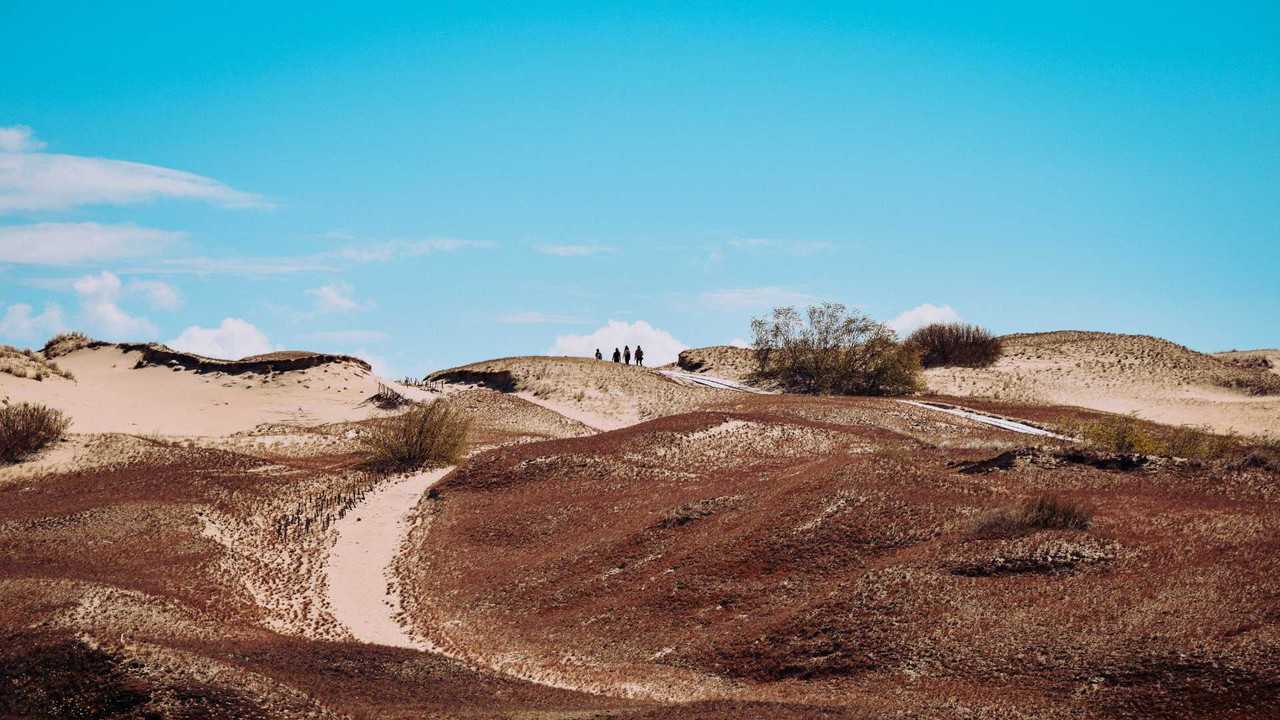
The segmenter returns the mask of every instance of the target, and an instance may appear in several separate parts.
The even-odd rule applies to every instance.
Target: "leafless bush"
[[[958,323],[934,323],[921,328],[912,333],[906,342],[920,353],[922,363],[925,368],[951,366],[974,367],[986,367],[998,360],[1003,351],[1001,340],[980,326]]]
[[[372,465],[388,469],[410,469],[431,465],[440,466],[454,464],[462,458],[470,421],[461,411],[446,401],[436,400],[429,404],[416,407],[403,414],[377,421],[371,432],[364,437],[364,443],[369,452]]]
[[[1091,524],[1092,512],[1077,501],[1046,495],[1042,495],[1014,507],[997,510],[982,517],[974,533],[982,537],[992,537],[1018,535],[1045,529],[1087,530]]]
[[[893,332],[883,325],[838,303],[809,306],[806,319],[793,307],[775,308],[771,317],[753,319],[752,327],[758,376],[773,380],[789,391],[815,394],[872,395],[900,395],[917,391],[921,387],[919,358],[915,351],[898,342]]]
[[[62,438],[71,423],[62,412],[43,405],[26,403],[19,403],[0,407],[0,462],[16,462],[38,451],[50,443]]]

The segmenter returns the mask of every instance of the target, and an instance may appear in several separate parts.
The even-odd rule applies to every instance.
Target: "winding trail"
[[[414,649],[427,649],[404,629],[397,619],[400,609],[399,593],[395,590],[390,567],[408,530],[408,518],[422,494],[452,471],[452,466],[415,474],[388,483],[367,497],[363,503],[347,512],[336,524],[337,540],[329,555],[326,570],[328,598],[335,619],[349,630],[356,639],[364,642]]]

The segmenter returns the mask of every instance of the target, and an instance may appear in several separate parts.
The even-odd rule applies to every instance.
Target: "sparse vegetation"
[[[406,470],[429,466],[441,466],[457,463],[462,457],[470,422],[463,412],[446,401],[436,400],[429,404],[416,407],[403,414],[377,421],[371,431],[364,439],[372,464],[381,468]]]
[[[42,355],[49,359],[55,358],[83,348],[93,343],[92,339],[80,332],[64,332],[56,335],[46,342],[41,351]]]
[[[1001,340],[980,326],[960,323],[934,323],[918,329],[908,337],[905,343],[919,352],[924,368],[953,366],[968,367],[987,367],[997,361],[1003,352]]]
[[[788,391],[815,394],[864,395],[903,395],[921,389],[919,357],[915,350],[898,342],[893,332],[881,323],[836,303],[809,306],[805,319],[792,307],[775,308],[771,316],[752,320],[758,376],[777,382]]]
[[[19,461],[38,451],[49,444],[63,437],[71,422],[61,411],[43,405],[27,403],[19,403],[0,407],[0,462],[10,463]]]
[[[1119,454],[1155,455],[1205,461],[1219,460],[1227,457],[1241,447],[1241,442],[1234,436],[1213,433],[1204,428],[1158,426],[1138,419],[1130,414],[1084,423],[1073,428],[1072,434],[1094,449]]]
[[[0,346],[0,372],[20,378],[42,381],[48,377],[55,375],[74,380],[73,374],[61,368],[55,363],[49,361],[43,353],[25,349],[20,349],[10,346]]]
[[[982,517],[974,533],[981,537],[1013,536],[1041,530],[1057,529],[1068,530],[1088,530],[1092,520],[1092,512],[1082,504],[1073,500],[1050,495],[1041,495],[1015,506],[994,511]]]

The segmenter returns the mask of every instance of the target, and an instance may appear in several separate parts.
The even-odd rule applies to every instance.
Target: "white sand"
[[[326,571],[329,600],[334,617],[349,630],[356,639],[365,642],[406,648],[427,649],[409,635],[396,619],[401,610],[390,567],[398,553],[408,527],[408,517],[425,491],[452,471],[452,466],[412,475],[389,483],[367,497],[364,502],[346,513],[336,526],[337,541],[329,556]]]
[[[155,366],[133,369],[141,355],[109,346],[77,351],[57,358],[57,364],[75,374],[75,382],[54,376],[40,382],[0,373],[0,396],[15,402],[40,402],[68,413],[73,422],[71,432],[80,433],[115,432],[166,435],[224,435],[252,429],[262,423],[316,424],[362,419],[382,413],[365,401],[377,391],[378,377],[354,364],[332,363],[277,375],[198,373]]]
[[[539,397],[533,393],[522,391],[513,394],[526,401],[550,410],[595,430],[603,432],[619,429],[639,423],[641,419],[637,409],[620,402],[611,407],[611,414],[593,412],[578,404],[570,401],[557,401]]]

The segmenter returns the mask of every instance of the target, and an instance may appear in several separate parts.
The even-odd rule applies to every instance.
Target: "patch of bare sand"
[[[75,380],[52,376],[40,381],[0,374],[0,395],[12,402],[39,402],[58,409],[72,417],[72,431],[83,433],[119,432],[164,435],[225,435],[254,428],[261,423],[315,424],[362,419],[380,414],[375,407],[364,402],[377,391],[379,378],[355,363],[332,362],[301,370],[267,374],[245,373],[233,375],[220,372],[199,373],[175,367],[156,366],[136,367],[142,353],[108,345],[76,350],[58,358],[59,365],[74,374]]]
[[[944,395],[986,397],[1010,401],[1070,405],[1117,413],[1135,413],[1142,418],[1165,423],[1208,427],[1214,431],[1280,437],[1280,395],[1252,395],[1225,385],[1250,381],[1255,376],[1218,359],[1157,338],[1092,332],[1062,332],[1006,336],[1004,356],[990,368],[935,368],[924,372],[930,391]]]
[[[610,430],[669,415],[692,410],[729,392],[679,384],[650,369],[582,358],[531,356],[489,360],[435,373],[430,377],[453,384],[481,385],[514,395],[596,429]]]
[[[329,555],[326,570],[328,597],[333,616],[359,641],[397,647],[424,649],[399,623],[400,601],[390,569],[408,530],[408,518],[424,492],[454,469],[448,467],[415,474],[390,482],[369,495],[363,503],[350,511],[336,524],[336,542]]]

